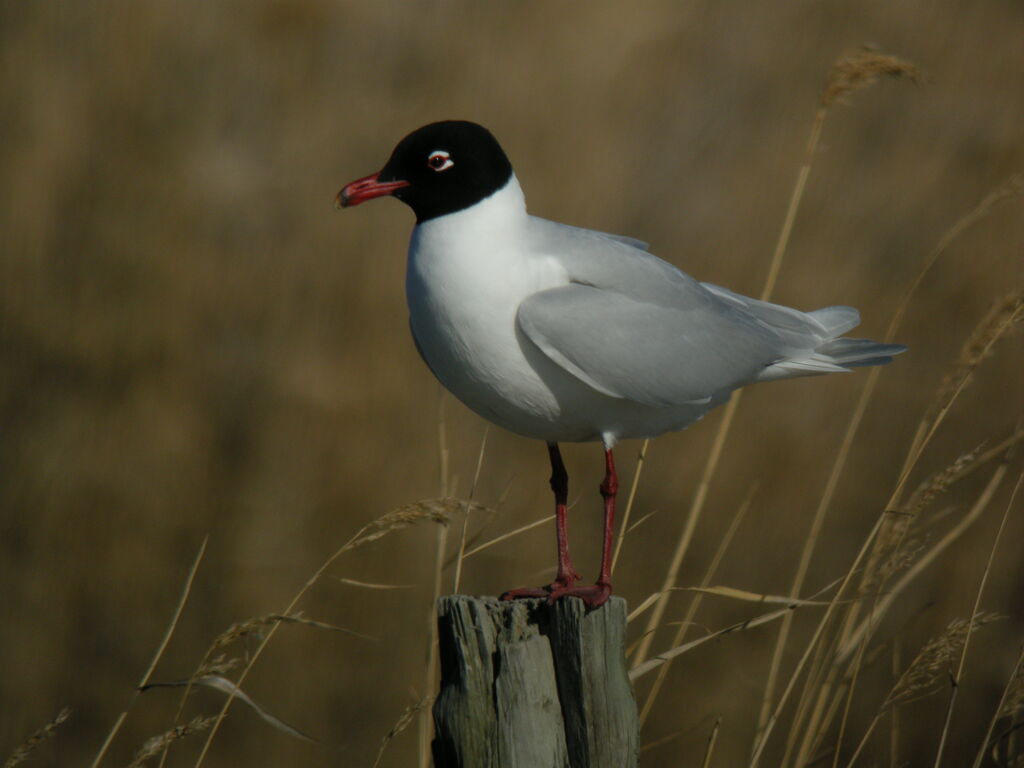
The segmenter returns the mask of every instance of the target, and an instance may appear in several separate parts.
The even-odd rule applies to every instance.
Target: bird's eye
[[[428,157],[427,163],[430,168],[436,172],[440,172],[446,170],[454,165],[448,152],[441,150],[434,150]]]

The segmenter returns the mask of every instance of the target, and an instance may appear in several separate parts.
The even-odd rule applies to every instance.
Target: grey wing
[[[650,247],[648,243],[642,240],[628,236],[604,232],[550,221],[539,217],[531,216],[535,226],[541,228],[546,228],[548,234],[554,231],[559,231],[564,236],[585,238],[595,236],[613,241],[641,251],[648,251]]]
[[[753,381],[767,365],[786,357],[788,344],[778,334],[741,310],[737,310],[693,282],[688,293],[673,304],[647,302],[619,291],[575,283],[534,294],[521,304],[516,320],[526,336],[550,359],[598,391],[608,395],[658,407],[704,402],[719,392]]]

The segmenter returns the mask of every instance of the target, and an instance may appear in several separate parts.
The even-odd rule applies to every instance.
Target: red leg
[[[556,532],[558,559],[558,569],[555,581],[552,587],[562,587],[571,586],[580,579],[580,575],[574,569],[568,549],[567,518],[568,477],[557,444],[553,443],[548,445],[552,468],[552,474],[550,482],[556,503]]]
[[[615,503],[618,490],[618,482],[611,448],[606,448],[605,453],[606,473],[600,489],[604,502],[604,530],[600,573],[597,582],[591,586],[580,587],[570,586],[553,589],[549,597],[550,602],[565,596],[575,596],[581,598],[588,606],[595,607],[605,604],[612,592],[610,576],[612,542],[614,533]]]
[[[571,587],[581,578],[574,569],[568,549],[567,520],[568,477],[557,443],[549,443],[548,447],[552,470],[550,484],[555,497],[556,507],[556,531],[558,566],[555,581],[547,587],[514,589],[503,594],[502,599],[511,599],[521,597],[546,597],[555,590]]]

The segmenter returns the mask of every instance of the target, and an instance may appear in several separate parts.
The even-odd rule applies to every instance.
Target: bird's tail
[[[841,334],[853,329],[859,324],[859,313],[855,308],[843,306],[833,306],[809,312],[805,315],[821,327],[821,342],[810,353],[779,361],[765,368],[757,379],[763,381],[836,372],[847,372],[854,368],[889,364],[894,356],[906,351],[905,345],[881,343],[869,339],[841,338]]]

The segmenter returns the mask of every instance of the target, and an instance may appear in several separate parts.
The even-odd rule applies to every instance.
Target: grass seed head
[[[59,726],[67,720],[71,712],[70,708],[64,707],[54,719],[40,728],[26,741],[14,750],[5,762],[2,768],[11,768],[28,760],[34,749],[41,743],[52,737]]]
[[[197,716],[187,724],[175,727],[146,741],[133,758],[127,768],[142,768],[147,761],[160,754],[174,742],[186,737],[206,730],[217,720],[216,716],[205,717]]]
[[[280,621],[281,617],[276,614],[268,614],[263,616],[252,618],[242,622],[236,622],[230,626],[214,640],[211,650],[218,649],[231,644],[240,639],[253,635],[262,636],[264,632]]]
[[[821,97],[821,106],[827,108],[837,103],[843,103],[851,93],[870,87],[882,76],[907,79],[917,83],[920,79],[920,70],[910,62],[891,55],[882,54],[873,50],[865,49],[852,55],[841,58],[834,64],[829,72]]]
[[[242,660],[240,657],[226,658],[225,654],[219,654],[219,655],[205,663],[196,671],[195,678],[211,675],[217,675],[224,676],[228,673],[242,664]]]
[[[949,624],[944,632],[931,640],[925,645],[897,681],[886,700],[884,707],[902,704],[927,696],[939,690],[942,684],[952,672],[953,667],[969,634],[985,625],[1002,618],[1000,614],[989,612],[980,612],[974,618],[973,622],[963,619],[955,620]]]
[[[952,463],[943,469],[934,473],[921,484],[908,499],[903,508],[912,518],[916,518],[923,510],[927,508],[936,497],[946,492],[955,480],[959,478],[966,469],[975,463],[979,455],[981,446],[962,454]]]
[[[468,505],[470,513],[484,512],[488,509],[482,505],[454,498],[438,498],[424,500],[395,509],[365,526],[362,533],[347,545],[346,549],[353,549],[377,540],[390,533],[426,521],[447,525],[454,514],[466,511]]]
[[[939,414],[964,386],[971,375],[990,354],[996,342],[1015,325],[1024,319],[1024,289],[1020,289],[995,302],[986,315],[977,325],[965,344],[953,369],[943,378],[927,418],[930,423]]]

